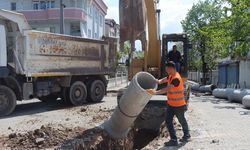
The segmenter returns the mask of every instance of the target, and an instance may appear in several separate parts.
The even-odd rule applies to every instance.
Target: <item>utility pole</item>
[[[60,34],[64,34],[64,11],[65,5],[63,4],[63,0],[60,0]]]

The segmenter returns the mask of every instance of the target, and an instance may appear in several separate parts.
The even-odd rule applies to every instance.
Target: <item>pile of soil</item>
[[[68,128],[62,129],[55,129],[51,127],[47,127],[43,126],[39,129],[37,129],[33,131],[29,131],[29,132],[23,134],[19,133],[13,133],[1,140],[2,145],[7,148],[14,149],[12,150],[19,149],[17,150],[37,149],[52,148],[57,147],[62,144],[65,140],[72,138],[78,134],[83,133],[81,132],[85,130],[83,128],[79,128],[69,129]]]
[[[80,135],[73,139],[67,141],[58,149],[61,150],[67,150],[71,149],[78,150],[104,150],[102,149],[109,150],[129,150],[133,149],[133,137],[131,133],[129,133],[127,138],[119,140],[112,139],[106,131],[100,128],[95,128],[84,131],[81,135]]]
[[[66,141],[58,150],[66,150],[70,149],[79,150],[104,150],[102,149],[109,150],[124,150],[141,149],[148,145],[152,141],[158,138],[168,137],[169,136],[168,132],[164,123],[165,115],[165,107],[158,106],[152,105],[147,105],[143,111],[137,118],[134,125],[128,134],[127,138],[123,139],[116,140],[111,138],[106,131],[100,128],[95,128],[84,131],[82,134],[73,139]]]
[[[53,149],[66,150],[70,149],[79,150],[124,150],[141,149],[148,145],[151,142],[156,139],[169,136],[164,123],[165,115],[165,107],[152,105],[147,105],[140,115],[137,118],[132,128],[128,134],[127,138],[118,140],[111,138],[107,132],[101,128],[98,127],[87,130],[81,128],[67,129],[69,128],[61,129],[57,129],[50,127],[45,127],[43,126],[39,129],[22,134],[18,133],[19,134],[14,133],[9,135],[6,139],[0,141],[5,147],[13,149]],[[94,122],[98,120],[106,120],[111,114],[113,110],[101,108],[93,111],[96,115],[92,121]],[[81,112],[89,112],[89,108],[86,109],[81,109],[80,113]]]

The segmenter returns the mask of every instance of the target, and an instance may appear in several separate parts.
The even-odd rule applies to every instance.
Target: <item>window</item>
[[[92,16],[92,7],[91,5],[88,9],[88,13],[91,18]]]
[[[81,36],[80,25],[80,23],[76,22],[78,23],[71,23],[70,28],[70,34],[74,36]]]
[[[39,8],[39,1],[33,1],[33,10],[38,10]]]
[[[40,9],[46,9],[46,2],[44,1],[40,1]]]
[[[55,27],[50,27],[50,32],[52,33],[56,33],[56,31]]]
[[[55,1],[53,0],[52,1],[50,0],[44,1],[46,0],[42,0],[40,1],[36,0],[34,1],[33,2],[33,10],[44,9],[42,10],[53,8],[55,8]]]
[[[47,4],[46,5],[48,10],[51,6],[50,3],[50,1],[47,1]]]
[[[98,25],[99,18],[99,14],[98,16],[99,13],[97,9],[96,8],[95,15],[95,20]]]
[[[12,2],[11,5],[11,9],[12,11],[16,11],[16,2]]]
[[[88,37],[91,38],[92,38],[91,34],[91,30],[89,28],[88,31]]]
[[[103,17],[100,13],[100,25],[102,28],[103,24]]]
[[[55,1],[51,1],[51,7],[49,8],[55,8]]]
[[[86,12],[87,8],[87,0],[83,0],[83,8]]]

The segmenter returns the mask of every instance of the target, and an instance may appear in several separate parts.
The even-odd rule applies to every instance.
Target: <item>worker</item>
[[[151,89],[147,90],[147,92],[153,95],[162,94],[163,94],[167,93],[167,97],[168,99],[166,103],[167,104],[166,125],[170,134],[170,141],[166,142],[164,146],[178,146],[177,135],[176,137],[176,132],[173,125],[173,120],[174,116],[176,116],[182,127],[184,134],[184,135],[180,141],[181,142],[188,142],[191,138],[189,131],[188,123],[187,122],[185,117],[185,113],[187,110],[187,104],[185,100],[184,93],[184,87],[182,79],[180,75],[176,70],[176,67],[174,62],[168,62],[166,66],[166,70],[169,76],[160,80],[156,80],[157,84],[162,84],[166,83],[167,87],[158,91]]]
[[[175,63],[177,72],[179,72],[180,74],[181,68],[181,61],[182,57],[180,52],[177,50],[177,46],[175,44],[173,47],[173,50],[168,53],[168,59],[169,61],[173,61]]]

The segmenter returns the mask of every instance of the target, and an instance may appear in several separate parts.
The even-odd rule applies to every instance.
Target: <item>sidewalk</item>
[[[192,141],[188,143],[181,145],[178,147],[164,147],[164,143],[170,139],[161,138],[147,146],[145,150],[153,149],[168,150],[174,150],[178,149],[183,150],[242,150],[250,150],[250,141],[249,143],[250,135],[250,110],[245,109],[241,104],[230,103],[226,101],[214,98],[213,96],[199,97],[192,96],[191,98],[189,111],[187,113],[188,122],[190,127],[190,131],[192,136]],[[178,124],[177,133],[178,137],[182,137],[182,131],[180,126]]]

